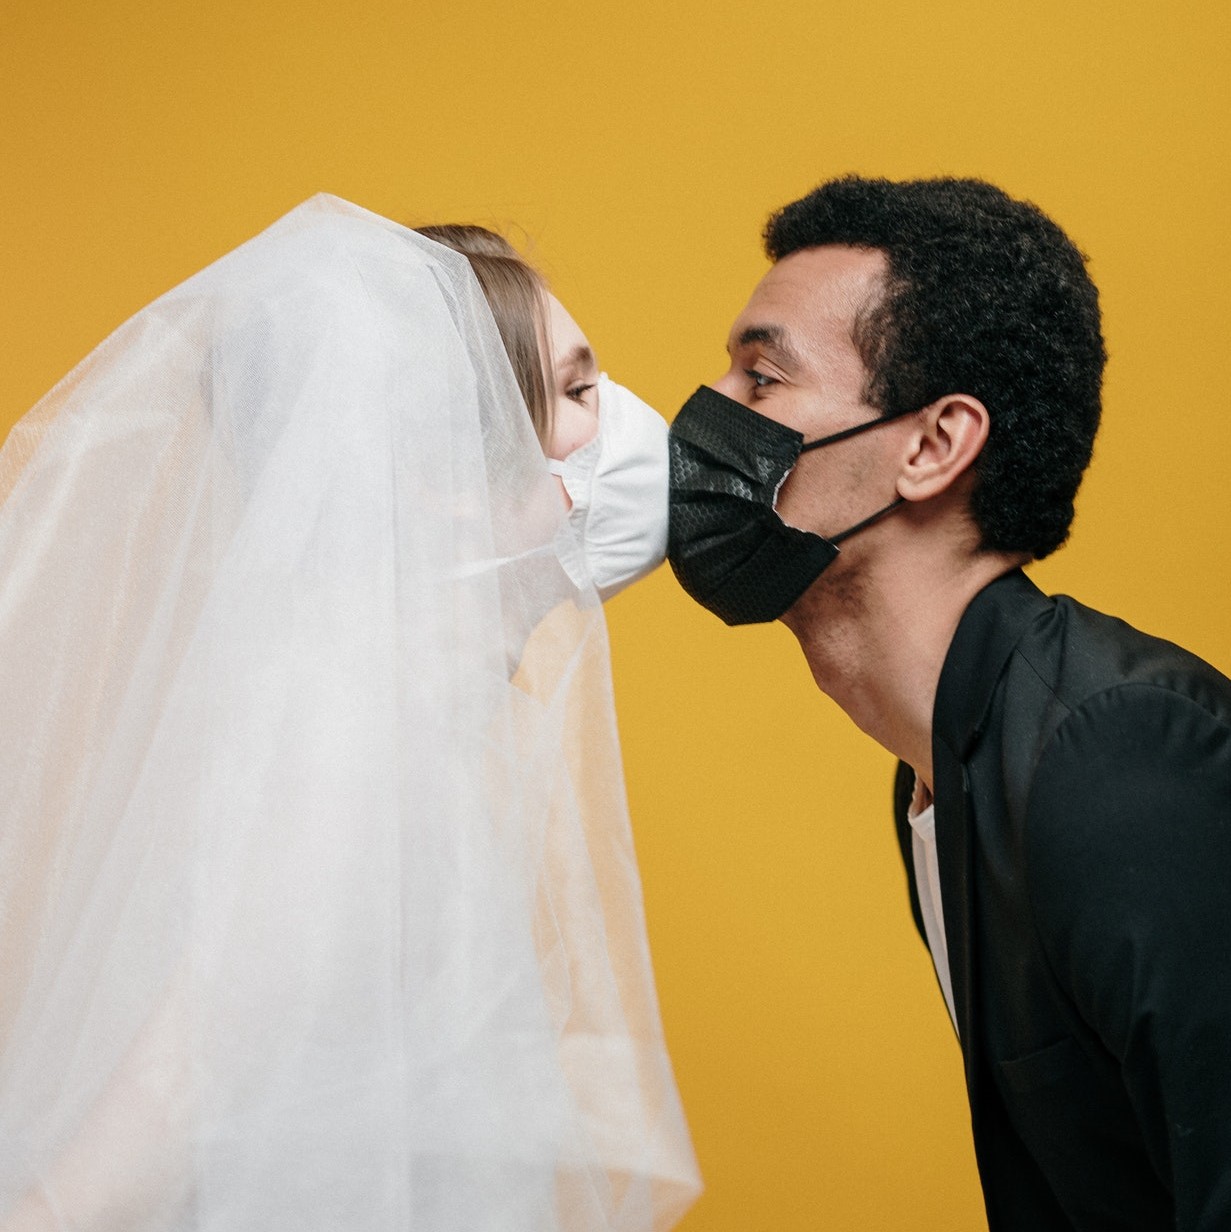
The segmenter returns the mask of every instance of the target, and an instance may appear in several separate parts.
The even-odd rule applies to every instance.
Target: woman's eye
[[[569,387],[566,391],[566,395],[569,399],[580,403],[584,402],[586,393],[596,387],[596,383],[584,383]]]
[[[776,379],[754,369],[746,369],[745,372],[752,382],[753,386],[758,389],[764,389],[778,383]]]

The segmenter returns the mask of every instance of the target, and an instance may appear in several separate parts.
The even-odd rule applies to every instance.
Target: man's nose
[[[746,398],[741,395],[743,391],[739,378],[740,374],[734,369],[730,369],[716,380],[709,383],[709,387],[729,398],[744,405],[748,405]]]

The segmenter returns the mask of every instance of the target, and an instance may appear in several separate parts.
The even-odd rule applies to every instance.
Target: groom
[[[1103,351],[1097,293],[1077,248],[1040,210],[978,180],[885,181],[848,178],[830,182],[772,216],[764,236],[772,265],[730,331],[730,371],[689,399],[672,428],[671,564],[686,590],[730,624],[780,619],[797,635],[817,685],[898,759],[895,817],[913,912],[962,1046],[977,1157],[991,1230],[1231,1229],[1231,682],[1196,657],[1066,598],[1048,599],[1020,570],[1064,543],[1099,420]]]

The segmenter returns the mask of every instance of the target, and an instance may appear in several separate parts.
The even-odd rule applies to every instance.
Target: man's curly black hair
[[[899,182],[850,176],[830,181],[770,217],[764,232],[766,254],[775,262],[802,248],[836,244],[884,251],[888,267],[883,298],[859,315],[853,336],[868,375],[865,400],[885,414],[926,406],[946,394],[966,393],[981,400],[990,412],[990,435],[976,464],[971,509],[984,549],[1045,557],[1065,542],[1073,516],[1073,502],[1090,457],[1100,415],[1100,391],[1105,358],[1097,291],[1086,270],[1084,257],[1058,226],[1032,204],[1018,201],[983,180],[945,178]]]

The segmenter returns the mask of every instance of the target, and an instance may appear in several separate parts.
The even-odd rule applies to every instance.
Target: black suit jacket
[[[943,667],[935,705],[933,742],[936,836],[947,945],[979,1167],[991,1230],[1231,1230],[1231,682],[1195,656],[1063,597],[1048,599],[1019,571],[982,590],[963,615]],[[916,921],[920,920],[906,810],[914,774],[900,765],[894,810]]]

